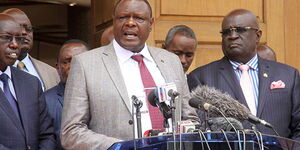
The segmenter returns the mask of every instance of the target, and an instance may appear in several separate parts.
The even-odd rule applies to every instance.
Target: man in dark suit
[[[33,46],[33,30],[31,22],[27,16],[22,10],[16,8],[12,8],[4,11],[2,12],[11,16],[12,16],[21,27],[22,31],[22,36],[24,36],[26,40],[24,42],[20,47],[21,51],[20,55],[17,61],[15,62],[14,67],[17,67],[22,70],[30,74],[35,76],[40,80],[42,87],[44,91],[58,84],[59,80],[59,77],[54,67],[51,66],[30,56],[29,53],[31,50]]]
[[[225,16],[222,25],[222,47],[225,57],[219,60],[198,68],[191,72],[188,77],[188,82],[190,90],[192,90],[199,85],[207,85],[218,89],[229,94],[238,101],[248,107],[253,115],[263,119],[274,125],[280,136],[288,137],[299,140],[300,122],[300,83],[298,71],[290,66],[260,58],[257,54],[256,48],[262,34],[256,16],[250,11],[242,9],[238,9],[231,12]],[[274,134],[272,130],[257,124],[257,129],[263,133]],[[249,70],[247,71],[238,70],[243,66],[248,66]],[[243,126],[246,128],[250,128],[250,124],[245,121]],[[248,74],[249,84],[245,84],[246,75]],[[250,86],[247,88],[244,86]]]
[[[69,40],[64,43],[59,52],[59,53],[57,61],[56,68],[61,80],[59,84],[52,88],[44,92],[43,96],[45,97],[46,102],[48,110],[49,113],[53,120],[56,139],[58,142],[56,150],[60,150],[63,149],[60,143],[60,136],[61,118],[64,96],[64,92],[65,86],[70,68],[70,64],[73,56],[77,55],[84,52],[88,50],[88,47],[86,43],[82,41],[78,40]]]
[[[0,94],[0,150],[25,150],[23,149],[31,150],[55,150],[55,141],[51,121],[47,113],[47,108],[44,100],[40,98],[42,91],[41,84],[37,78],[16,68],[10,66],[14,64],[20,54],[19,45],[24,42],[24,38],[21,34],[21,28],[12,17],[4,14],[0,14],[0,85],[1,89]]]

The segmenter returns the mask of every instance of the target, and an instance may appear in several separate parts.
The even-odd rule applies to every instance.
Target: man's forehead
[[[257,25],[256,26],[256,21],[251,14],[244,13],[242,14],[233,14],[225,17],[222,23],[222,27],[224,28],[225,27],[230,27],[247,26],[251,26],[256,27]]]
[[[0,32],[2,32],[3,34],[3,32],[11,34],[17,34],[15,35],[21,34],[21,29],[19,25],[15,22],[11,20],[1,20],[0,18]]]

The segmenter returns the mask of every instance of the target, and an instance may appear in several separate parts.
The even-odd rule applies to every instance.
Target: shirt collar
[[[11,70],[10,66],[7,66],[5,71],[4,72],[0,71],[0,75],[4,73],[8,75],[9,79],[11,79]]]
[[[114,38],[113,42],[113,46],[116,52],[116,54],[120,62],[123,63],[130,59],[131,57],[131,56],[135,55],[139,55],[139,54],[143,56],[145,58],[150,61],[154,61],[153,60],[149,51],[147,47],[147,46],[146,42],[145,45],[143,49],[138,53],[134,53],[129,50],[126,49],[120,46],[116,40]]]
[[[31,61],[29,57],[29,56],[28,52],[25,57],[25,59],[24,57],[21,61],[22,62],[25,64],[25,67],[28,66],[29,63],[31,63]],[[20,62],[19,60],[16,60],[16,61],[13,66],[16,67],[17,67],[17,63]]]
[[[257,70],[258,68],[258,58],[257,53],[251,60],[246,63],[250,68],[250,69]],[[238,62],[230,60],[229,60],[233,68],[234,69],[238,69],[239,66],[244,64],[239,62]]]

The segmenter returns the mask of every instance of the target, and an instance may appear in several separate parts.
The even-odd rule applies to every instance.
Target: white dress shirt
[[[34,66],[30,58],[29,57],[28,53],[27,56],[20,62],[23,62],[25,65],[24,71],[32,75],[37,77],[39,80],[42,86],[43,92],[45,88],[44,85],[44,84],[42,80]],[[19,61],[18,59],[14,64],[14,65],[12,66],[17,67],[17,65]]]
[[[143,105],[141,109],[142,135],[146,131],[152,129],[152,126],[150,116],[147,105],[146,98],[144,90],[144,87],[140,73],[138,62],[132,59],[131,56],[136,55],[138,54],[134,53],[121,47],[115,40],[113,40],[113,44],[118,60],[121,70],[122,74],[127,90],[130,102],[132,108],[132,98],[131,100],[132,95],[138,96],[136,97],[143,102]],[[156,86],[161,85],[165,85],[166,83],[158,67],[150,54],[146,44],[145,45],[141,52],[138,53],[139,54],[143,55],[143,60],[153,79],[156,85]],[[135,130],[135,135],[137,138],[137,129],[135,117],[134,116]],[[167,131],[172,127],[170,118],[169,120],[170,127]],[[136,108],[133,108],[134,112]],[[154,86],[153,89],[155,88]]]
[[[4,72],[0,71],[0,75],[4,74],[3,73],[7,74],[9,78],[8,81],[9,88],[11,93],[17,102],[16,94],[14,88],[14,86],[12,82],[12,79],[10,66],[7,66],[6,70]],[[3,82],[0,82],[0,86],[2,90],[3,91],[4,91],[3,86]]]

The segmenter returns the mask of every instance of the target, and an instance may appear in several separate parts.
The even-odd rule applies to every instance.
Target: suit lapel
[[[21,107],[26,105],[23,104],[27,102],[26,101],[24,94],[23,96],[24,90],[25,89],[26,89],[29,87],[24,84],[22,79],[16,72],[16,71],[20,71],[15,69],[17,68],[11,67],[12,80],[14,87],[15,91],[20,114],[23,125],[23,128],[21,122],[19,121],[15,115],[12,115],[18,128],[25,137],[25,133],[23,129],[24,127],[25,131],[28,129],[28,125],[27,127],[28,123],[29,125],[26,110],[29,108],[25,108]],[[13,113],[12,109],[11,110]],[[11,108],[10,106],[9,108]]]
[[[171,70],[169,65],[169,67],[167,66],[166,65],[164,57],[162,55],[161,56],[159,51],[155,51],[152,47],[148,47],[150,53],[153,59],[157,65],[163,77],[166,81],[164,82],[168,83],[173,81],[173,82],[175,81],[170,78],[173,77],[172,71]]]
[[[265,61],[260,58],[258,59],[259,69],[258,77],[259,79],[259,90],[258,107],[257,116],[260,117],[262,113],[264,106],[268,98],[269,96],[270,98],[269,91],[270,85],[270,81],[272,77],[270,74],[270,70],[269,66]]]
[[[113,82],[119,93],[122,98],[123,101],[127,107],[128,111],[131,113],[130,101],[129,100],[128,94],[126,88],[126,86],[121,75],[121,78],[120,75],[122,74],[121,71],[114,48],[113,47],[112,42],[107,48],[102,51],[101,52],[103,56],[102,57],[103,63]]]
[[[234,98],[238,100],[238,101],[246,106],[247,106],[247,103],[245,99],[241,88],[239,82],[233,69],[232,66],[228,60],[224,57],[223,57],[220,62],[220,65],[219,72],[222,77],[229,86],[232,93],[234,93]],[[223,89],[224,91],[228,91],[230,89]]]

